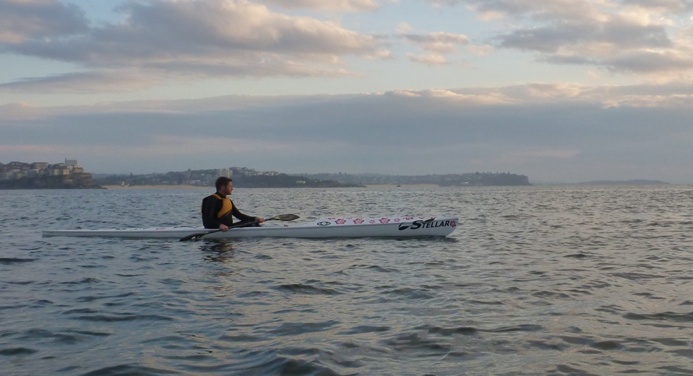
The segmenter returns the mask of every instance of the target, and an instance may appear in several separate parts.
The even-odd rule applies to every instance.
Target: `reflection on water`
[[[203,240],[199,241],[199,250],[204,253],[205,260],[209,261],[220,262],[224,262],[229,259],[233,258],[233,253],[234,249],[232,240],[222,239],[215,239],[213,240]]]

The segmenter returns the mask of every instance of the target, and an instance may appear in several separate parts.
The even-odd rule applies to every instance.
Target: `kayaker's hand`
[[[256,217],[256,223],[261,223],[265,222],[265,219],[262,217]]]
[[[229,230],[228,226],[227,226],[224,224],[220,224],[219,229],[223,232],[225,232]]]

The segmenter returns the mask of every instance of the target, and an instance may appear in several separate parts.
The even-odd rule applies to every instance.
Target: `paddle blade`
[[[294,220],[300,218],[298,215],[292,214],[283,214],[279,215],[266,219],[266,221],[270,220],[289,221]]]
[[[182,241],[187,241],[192,239],[203,235],[207,233],[198,233],[194,234],[188,235],[179,239],[179,241],[184,242]]]
[[[197,240],[198,239],[207,234],[220,231],[221,230],[212,230],[212,231],[196,233],[189,235],[186,236],[179,239],[180,242],[187,241],[193,239]]]

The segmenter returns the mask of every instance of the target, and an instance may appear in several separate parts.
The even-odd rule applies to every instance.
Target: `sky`
[[[481,172],[509,172],[528,176],[531,182],[577,182],[597,180],[657,179],[672,183],[693,183],[693,0],[108,0],[0,0],[0,162],[58,162],[75,158],[88,172],[136,174],[231,167],[291,173],[343,172],[412,175]]]

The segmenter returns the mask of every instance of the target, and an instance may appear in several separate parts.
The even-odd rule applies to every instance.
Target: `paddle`
[[[275,220],[284,221],[289,221],[301,218],[297,215],[293,214],[282,214],[265,219],[265,221]],[[220,229],[216,229],[210,231],[197,233],[185,236],[179,239],[179,241],[185,241],[193,239],[197,239],[201,238],[205,235],[221,231]],[[236,228],[245,227],[255,224],[252,222],[242,222],[240,223],[229,226],[228,225],[229,229]]]

